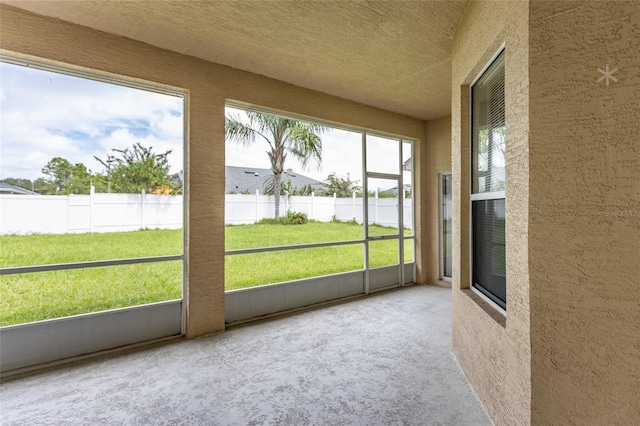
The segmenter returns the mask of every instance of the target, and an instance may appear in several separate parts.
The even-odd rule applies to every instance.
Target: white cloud
[[[73,163],[82,163],[96,173],[104,168],[94,157],[105,159],[113,148],[124,149],[138,142],[160,154],[170,149],[170,173],[176,173],[184,168],[183,141],[184,123],[182,98],[53,73],[0,62],[0,178],[15,177],[34,179],[41,176],[41,170],[53,157],[63,157]],[[362,154],[360,133],[334,129],[323,134],[323,159],[320,169],[313,163],[305,170],[299,162],[290,155],[286,161],[285,167],[321,181],[333,172],[342,177],[349,177],[362,185]],[[270,163],[266,153],[268,146],[261,140],[249,148],[228,142],[226,146],[226,164],[269,169]],[[379,138],[373,138],[375,149],[369,157],[371,170],[397,156],[397,143]]]
[[[299,162],[290,155],[285,161],[285,168],[291,168],[296,172],[313,178],[320,181],[325,180],[330,173],[334,173],[343,178],[349,177],[353,181],[358,181],[358,185],[363,185],[362,133],[332,128],[330,131],[322,134],[323,148],[323,160],[320,169],[311,164],[305,171]],[[389,167],[390,164],[398,165],[399,157],[399,144],[397,140],[373,136],[368,136],[368,165],[369,171],[398,173],[399,167]],[[226,142],[226,165],[262,168],[270,168],[270,163],[266,152],[269,148],[265,141],[258,140],[249,148],[233,142]],[[387,189],[397,186],[397,181],[369,180],[372,189]],[[229,108],[228,111],[242,115],[240,110]],[[409,152],[403,152],[403,161],[409,158]],[[404,179],[410,179],[410,173],[404,173]]]
[[[0,98],[0,177],[19,177],[33,179],[41,175],[40,171],[45,164],[54,157],[63,157],[74,163],[82,163],[95,172],[103,168],[93,157],[105,158],[112,148],[123,149],[138,141],[147,146],[153,146],[155,152],[173,151],[169,158],[171,172],[176,172],[183,169],[183,99],[166,95],[52,73],[0,62],[0,74],[2,90]]]
[[[321,181],[325,180],[329,174],[333,172],[342,177],[362,182],[362,163],[361,134],[333,128],[322,134],[323,148],[323,159],[319,169],[316,164],[311,164],[305,169],[300,162],[290,155],[285,159],[285,168]],[[226,141],[226,165],[262,168],[270,168],[270,162],[266,152],[269,148],[265,140],[257,140],[253,146],[246,147],[234,142]],[[242,116],[242,111],[234,108],[228,108],[227,111]]]

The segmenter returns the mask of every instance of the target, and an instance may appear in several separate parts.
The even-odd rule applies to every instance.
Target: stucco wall
[[[636,2],[612,2],[548,3],[532,2],[530,12],[530,213],[529,236],[531,287],[532,408],[532,423],[538,425],[621,425],[640,424],[640,53],[640,5]],[[607,64],[618,70],[613,76],[619,81],[597,81]]]
[[[493,420],[499,425],[529,425],[531,417],[530,372],[528,242],[528,5],[526,1],[509,2],[473,1],[469,5],[455,33],[453,46],[452,107],[453,233],[453,349],[460,364]],[[505,43],[506,167],[506,183],[507,313],[506,318],[469,290],[470,283],[469,238],[470,204],[470,150],[469,85]]]
[[[418,276],[418,282],[424,282],[449,287],[451,283],[440,280],[440,266],[439,213],[441,209],[439,198],[439,174],[451,172],[451,116],[426,122],[426,141],[423,145],[423,154],[419,161],[424,165],[425,172],[420,187],[424,205],[421,219],[425,229],[422,247],[421,264],[423,268]]]
[[[188,202],[187,229],[187,335],[194,336],[224,330],[224,100],[234,100],[330,121],[391,133],[424,141],[425,122],[280,82],[275,80],[160,49],[149,45],[56,20],[34,15],[0,4],[0,45],[2,53],[66,67],[112,75],[125,79],[154,83],[184,90],[188,93],[188,143],[185,148]],[[421,201],[419,187],[416,193],[417,217],[420,217]],[[420,164],[416,164],[416,175],[420,175]],[[416,233],[420,236],[420,223],[418,219]]]

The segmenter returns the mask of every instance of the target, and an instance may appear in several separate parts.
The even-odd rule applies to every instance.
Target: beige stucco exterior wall
[[[528,1],[509,2],[471,1],[454,35],[452,66],[452,137],[453,209],[453,349],[461,366],[496,425],[527,425],[531,421],[530,371],[528,244],[528,51]],[[505,87],[507,148],[506,155],[506,189],[507,305],[506,318],[470,290],[469,230],[470,216],[470,151],[469,86],[496,53],[504,42],[505,48]]]
[[[424,228],[422,241],[421,268],[418,272],[417,278],[418,282],[450,287],[451,283],[440,280],[440,245],[439,236],[440,220],[439,215],[441,208],[439,198],[439,174],[451,172],[451,116],[426,122],[426,143],[423,144],[420,162],[424,167],[425,172],[420,183],[422,200],[423,204],[421,221]]]
[[[64,67],[95,71],[134,81],[150,82],[183,90],[187,93],[189,130],[185,149],[188,203],[187,224],[187,288],[186,293],[187,313],[186,332],[189,337],[224,330],[224,100],[234,100],[338,123],[381,131],[423,141],[425,140],[425,122],[287,84],[271,79],[157,48],[149,45],[56,20],[34,15],[0,4],[0,46],[3,54],[29,58]],[[421,214],[422,201],[418,189],[416,193],[417,217]],[[417,177],[421,173],[419,161],[415,166]],[[416,231],[420,239],[421,225],[418,220]]]
[[[530,208],[529,241],[531,288],[532,423],[538,425],[621,425],[640,424],[640,53],[640,5],[636,2],[588,2],[546,3],[532,2],[530,10]],[[613,75],[619,81],[597,81],[606,65],[619,70]]]

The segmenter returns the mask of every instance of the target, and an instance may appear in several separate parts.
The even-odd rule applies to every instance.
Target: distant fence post
[[[378,205],[379,193],[377,189],[375,192],[375,215],[374,224],[377,223],[378,223]]]
[[[255,213],[256,223],[260,221],[261,217],[260,219],[259,200],[259,189],[256,189],[255,196],[256,194],[255,203]]]
[[[355,219],[356,217],[356,193],[354,190],[352,193],[352,218]]]
[[[311,213],[309,219],[314,219],[314,210],[315,198],[315,194],[312,190],[311,195]]]
[[[71,211],[72,207],[70,198],[70,194],[66,195],[67,214],[66,227],[66,233],[70,232],[72,228],[72,223],[71,216],[72,218]],[[57,195],[58,189],[56,189],[56,197]]]
[[[289,210],[287,206],[287,202],[288,202],[289,195],[288,191],[285,191],[284,202],[284,207],[285,216],[288,211]]]
[[[95,198],[95,188],[92,184],[90,187],[90,200],[89,219],[90,231],[92,234],[95,230],[94,210]]]
[[[141,225],[140,228],[143,229],[144,229],[145,225],[145,192],[143,189],[141,192],[141,214],[140,221]]]

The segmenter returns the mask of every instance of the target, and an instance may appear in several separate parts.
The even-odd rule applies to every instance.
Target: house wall
[[[424,264],[424,281],[428,283],[447,287],[451,287],[451,283],[440,280],[440,260],[441,256],[439,236],[440,224],[439,212],[441,208],[439,197],[439,173],[451,172],[451,116],[426,122],[426,142],[424,146],[424,156],[420,159],[425,165],[425,172],[421,187],[421,194],[430,208],[424,209],[422,215],[425,232],[431,238],[423,238],[422,266]]]
[[[453,350],[461,366],[496,425],[527,425],[531,419],[531,398],[528,251],[528,99],[528,32],[529,6],[527,1],[505,2],[471,1],[458,27],[453,40],[452,75],[452,160],[453,182]],[[470,290],[470,141],[469,86],[496,53],[504,42],[505,48],[505,92],[507,145],[506,158],[506,211],[507,313],[505,317]]]
[[[637,2],[530,2],[530,177],[529,266],[531,282],[532,423],[538,425],[617,425],[640,424],[640,53],[640,7]],[[597,81],[606,65],[618,70],[613,76],[619,81]]]
[[[161,49],[142,43],[53,19],[42,17],[0,4],[1,53],[44,63],[136,81],[187,91],[188,142],[185,148],[187,185],[187,242],[186,253],[187,285],[186,296],[187,313],[186,336],[195,336],[224,330],[224,104],[226,100],[233,100],[339,123],[386,132],[425,141],[425,125],[423,121],[377,109],[227,67]],[[419,219],[424,205],[416,188],[416,214]],[[421,223],[416,224],[418,238],[425,237],[419,230]],[[417,161],[415,174],[423,173]],[[420,142],[415,154],[420,154]]]

